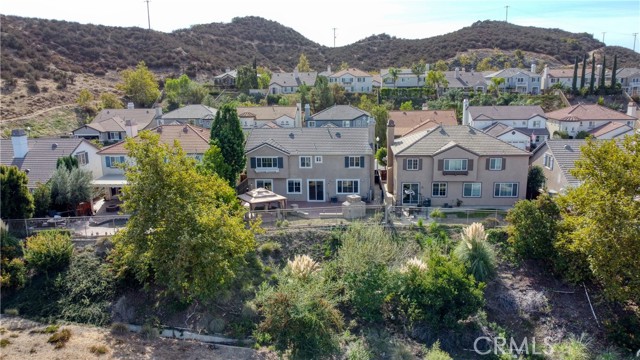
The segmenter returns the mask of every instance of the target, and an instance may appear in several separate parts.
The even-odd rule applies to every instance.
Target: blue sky
[[[336,28],[336,46],[343,46],[374,34],[386,33],[393,36],[412,39],[429,37],[448,33],[469,25],[478,20],[505,20],[508,4],[508,21],[517,25],[557,28],[574,32],[588,32],[602,42],[603,36],[606,44],[633,48],[634,38],[632,33],[640,33],[640,0],[605,1],[601,0],[540,0],[530,1],[516,0],[504,1],[482,0],[386,0],[350,1],[344,0],[304,1],[298,0],[268,1],[245,0],[240,2],[183,0],[150,0],[151,28],[166,32],[196,24],[215,22],[229,22],[233,17],[255,15],[279,22],[294,29],[313,41],[333,47],[333,28]],[[146,3],[142,0],[79,1],[75,0],[3,0],[0,6],[0,13],[5,14],[118,26],[132,26],[147,27]],[[640,51],[640,35],[636,41],[636,51]]]

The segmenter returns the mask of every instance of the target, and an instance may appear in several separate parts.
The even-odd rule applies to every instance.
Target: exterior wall
[[[623,89],[631,96],[640,94],[640,74],[637,74],[637,75],[625,78],[620,79],[620,83],[621,83]]]
[[[528,136],[519,132],[515,131],[515,135],[511,132],[504,134],[497,138],[501,140],[517,147],[523,150],[527,150],[530,146],[531,142],[531,138]]]
[[[387,75],[382,78],[381,88],[402,88],[417,87],[421,87],[425,85],[425,75],[423,74],[420,75],[420,79],[412,74],[403,74],[399,75],[394,84],[391,76]]]
[[[86,152],[88,156],[88,164],[80,166],[83,169],[90,170],[93,175],[93,179],[96,179],[102,176],[103,172],[101,161],[101,157],[97,153],[98,150],[93,146],[83,141],[80,144],[73,153],[74,156],[82,152]]]
[[[298,88],[297,86],[286,86],[284,87],[277,84],[273,84],[269,86],[269,93],[272,94],[289,94],[297,92]]]
[[[557,194],[561,193],[561,190],[566,189],[569,185],[563,173],[554,158],[553,168],[550,168],[544,165],[544,158],[545,154],[554,155],[549,150],[547,146],[543,145],[544,146],[533,154],[530,160],[531,166],[540,166],[543,170],[546,180],[545,186],[546,186],[548,191],[553,194]]]
[[[256,121],[253,117],[249,117],[245,118],[244,117],[240,117],[239,119],[242,127],[244,129],[251,129],[256,127]]]
[[[352,180],[359,180],[359,190],[358,194],[364,197],[369,196],[369,190],[373,188],[373,154],[348,154],[352,156],[364,156],[365,160],[364,168],[345,168],[345,155],[330,155],[310,154],[301,156],[312,156],[312,168],[299,168],[300,156],[294,155],[289,156],[269,146],[263,146],[247,154],[247,175],[250,188],[256,188],[256,179],[270,179],[273,183],[273,191],[278,194],[286,196],[289,201],[308,201],[308,180],[324,180],[324,202],[330,202],[331,197],[337,196],[339,202],[345,201],[348,194],[337,194],[337,179]],[[283,158],[283,167],[276,171],[260,172],[251,168],[251,157],[271,156]],[[287,179],[296,179],[301,180],[301,194],[287,194]],[[322,156],[322,163],[316,162],[315,156]]]
[[[106,165],[106,157],[109,156],[122,156],[120,155],[99,155],[100,157],[102,172],[102,176],[109,175],[124,175],[124,171],[122,168],[108,167]],[[125,155],[125,161],[130,161],[129,157]]]
[[[403,189],[403,183],[419,183],[420,195],[420,201],[429,197],[432,207],[439,207],[445,204],[455,205],[457,199],[461,200],[464,206],[484,206],[488,207],[501,206],[511,206],[517,201],[526,198],[526,185],[528,169],[528,156],[507,156],[495,155],[505,159],[506,163],[505,169],[500,171],[486,170],[486,162],[489,157],[483,156],[479,157],[460,148],[454,148],[435,157],[423,156],[417,158],[422,159],[422,169],[418,171],[403,170],[403,162],[408,158],[416,158],[415,156],[395,156],[396,165],[394,169],[396,205],[402,205]],[[442,171],[438,170],[438,159],[466,158],[474,160],[473,170],[469,170],[467,175],[444,175]],[[505,182],[518,183],[518,197],[494,197],[494,184]],[[481,183],[481,197],[463,197],[463,183]],[[447,184],[447,195],[443,197],[433,197],[432,192],[432,186],[433,182],[443,182]]]
[[[98,138],[102,135],[101,134],[100,132],[94,129],[84,126],[82,127],[73,131],[74,137],[93,138]]]
[[[372,92],[373,86],[372,81],[373,77],[369,76],[365,77],[358,77],[348,74],[346,74],[340,77],[329,77],[329,84],[337,83],[345,89],[345,92],[354,93],[368,93]]]
[[[504,84],[500,86],[503,90],[508,88],[520,93],[539,93],[541,88],[541,79],[539,75],[534,77],[523,73],[521,73],[514,76],[504,78],[505,80]],[[524,80],[522,82],[518,82],[518,78],[522,78]]]
[[[295,127],[295,119],[292,118],[288,116],[284,115],[277,119],[275,119],[275,123],[282,127],[288,128],[292,128]]]
[[[363,115],[353,120],[315,120],[312,117],[307,123],[307,127],[322,127],[331,124],[337,127],[346,127],[342,122],[347,121],[351,124],[347,127],[357,128],[363,128],[368,126],[369,116]],[[309,126],[313,124],[315,126]]]
[[[579,131],[590,131],[611,121],[628,125],[633,128],[634,124],[634,121],[629,121],[630,125],[627,120],[603,120],[581,121],[561,121],[549,119],[548,126],[549,132],[552,136],[555,131],[566,131],[570,136],[575,137]]]

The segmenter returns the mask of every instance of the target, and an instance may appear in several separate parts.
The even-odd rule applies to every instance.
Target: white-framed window
[[[519,78],[516,79],[517,83],[524,83],[524,78],[519,77]]]
[[[359,156],[349,156],[348,161],[348,167],[351,168],[359,168],[363,167],[364,164],[361,163],[361,157]]]
[[[278,158],[276,157],[256,157],[256,169],[271,169],[278,168]]]
[[[554,165],[554,158],[551,154],[545,153],[544,156],[543,162],[545,167],[551,170],[553,169]]]
[[[418,204],[420,195],[419,193],[420,183],[402,183],[402,204]]]
[[[302,168],[312,168],[312,157],[310,156],[300,156],[299,161],[299,167]]]
[[[119,132],[107,132],[108,140],[121,140],[121,133]]]
[[[503,169],[502,158],[490,158],[489,170],[494,171],[498,171]]]
[[[633,121],[627,121],[626,125],[627,123],[627,127],[628,126],[633,128],[634,124],[633,126]]]
[[[468,159],[445,159],[444,162],[444,171],[466,171],[467,169]]]
[[[595,121],[589,121],[588,127],[589,129],[593,129],[595,126]]]
[[[302,192],[301,183],[302,185],[302,180],[300,179],[288,179],[287,182],[287,194],[301,194]]]
[[[494,197],[517,197],[518,195],[518,183],[495,183],[494,188]]]
[[[256,188],[264,188],[264,189],[272,191],[273,189],[273,180],[271,179],[256,179],[255,182]]]
[[[481,197],[481,183],[464,183],[463,186],[463,192],[462,196],[465,197]]]
[[[188,156],[190,156],[198,162],[201,162],[203,158],[203,155],[201,154],[191,154]]]
[[[346,120],[342,122],[342,126],[346,128],[351,127],[351,122]]]
[[[316,122],[314,121],[308,121],[307,123],[308,127],[316,127]]]
[[[125,162],[125,156],[105,156],[106,167],[110,168],[114,168],[118,167],[117,164],[120,164]]]
[[[532,126],[533,124],[533,128],[540,128],[541,126],[541,121],[539,120],[534,120]]]
[[[319,163],[317,164],[323,163],[323,157],[321,156],[315,156],[315,163]]]
[[[410,171],[414,171],[419,170],[419,159],[411,158],[409,159],[407,159],[407,164],[406,169]]]
[[[446,197],[447,195],[447,183],[445,182],[434,182],[432,185],[432,196],[435,197]]]
[[[75,156],[78,162],[78,165],[83,166],[83,165],[87,165],[89,162],[88,153],[85,151],[81,151],[83,152],[78,152]]]
[[[355,179],[340,179],[336,180],[336,193],[339,194],[350,194],[359,193],[359,180]]]

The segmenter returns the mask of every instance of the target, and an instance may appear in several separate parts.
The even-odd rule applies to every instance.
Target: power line
[[[148,28],[150,31],[150,19],[149,4],[150,0],[144,0],[144,3],[145,1],[147,6],[148,22]]]

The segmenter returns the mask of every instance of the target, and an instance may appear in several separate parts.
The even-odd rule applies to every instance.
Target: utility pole
[[[150,19],[149,4],[150,0],[144,0],[144,3],[145,1],[147,6],[148,22],[148,28],[150,31]]]
[[[632,34],[634,38],[633,46],[633,50],[635,53],[636,38],[638,34],[637,32]]]
[[[602,32],[602,36],[603,36],[602,41],[604,44],[605,40],[605,36],[606,32]]]
[[[336,30],[338,29],[334,27],[333,30],[333,46],[335,49],[336,43]]]
[[[506,11],[505,18],[505,22],[508,22],[508,11],[509,5],[506,5],[505,7]]]

